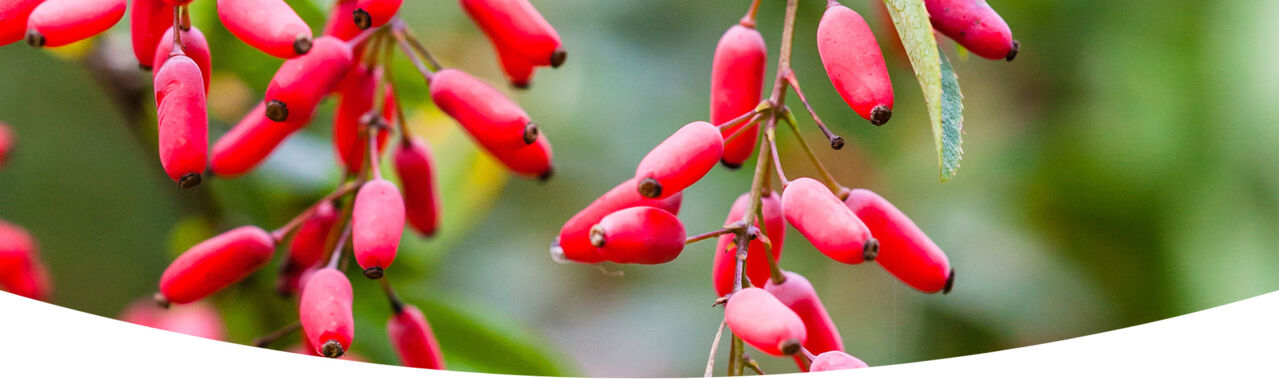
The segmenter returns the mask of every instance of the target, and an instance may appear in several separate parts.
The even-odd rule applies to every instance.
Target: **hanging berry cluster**
[[[733,333],[728,375],[741,375],[746,367],[762,374],[758,364],[743,350],[742,341],[767,355],[793,356],[801,371],[821,371],[866,367],[865,363],[847,353],[835,325],[809,281],[797,273],[782,270],[780,262],[788,224],[793,227],[827,257],[846,265],[873,261],[906,284],[924,293],[950,292],[955,274],[942,250],[894,205],[869,189],[850,189],[837,182],[801,137],[795,117],[785,103],[787,88],[792,88],[836,151],[845,144],[814,112],[789,65],[798,0],[787,0],[778,70],[770,96],[762,98],[767,50],[754,18],[761,1],[755,0],[742,20],[728,29],[715,48],[711,72],[710,122],[696,121],[685,125],[649,152],[640,162],[633,177],[611,189],[567,221],[551,246],[552,257],[559,262],[660,264],[676,259],[687,244],[717,237],[711,277],[718,304],[724,304],[724,318],[711,349],[706,375],[711,376],[716,350],[725,324]],[[831,0],[818,24],[815,41],[825,71],[834,88],[854,112],[874,125],[882,125],[891,120],[894,94],[883,54],[868,25],[858,13]],[[888,6],[916,5],[933,27],[981,57],[1011,60],[1019,49],[1004,21],[982,0],[886,0]],[[735,200],[721,229],[689,237],[678,216],[683,191],[706,175],[719,162],[732,170],[739,167],[760,146],[751,189]],[[786,123],[822,177],[787,179],[776,151],[776,125]],[[772,184],[774,174],[780,183],[781,190],[775,193]]]
[[[268,85],[263,100],[210,148],[207,108],[212,53],[203,34],[190,23],[189,0],[132,0],[130,22],[134,55],[141,69],[153,71],[160,165],[169,178],[183,188],[195,187],[210,176],[228,179],[247,174],[267,158],[284,139],[309,124],[320,102],[331,94],[339,100],[332,133],[337,160],[347,173],[336,189],[275,231],[244,225],[194,245],[170,264],[160,279],[156,300],[163,306],[195,303],[249,276],[269,262],[280,245],[288,242],[276,288],[283,295],[299,294],[298,321],[257,342],[262,346],[301,328],[306,353],[336,358],[349,351],[354,337],[352,284],[344,273],[351,255],[366,277],[380,282],[393,311],[386,330],[404,366],[443,369],[441,350],[421,310],[399,299],[386,277],[396,255],[406,223],[424,237],[434,236],[440,223],[440,206],[433,157],[427,140],[411,135],[397,97],[390,64],[397,47],[413,64],[428,85],[432,102],[459,123],[482,148],[519,176],[546,180],[552,173],[552,150],[545,135],[518,104],[490,85],[456,68],[443,68],[397,15],[404,0],[339,0],[333,6],[322,34],[317,37],[285,0],[217,0],[217,14],[222,25],[239,40],[267,54],[284,60]],[[527,88],[537,67],[562,65],[567,55],[556,31],[527,0],[460,0],[460,5],[492,43],[509,83],[518,88]],[[23,39],[35,48],[61,46],[101,34],[123,18],[127,0],[17,0],[0,3],[0,46]],[[48,291],[30,237],[16,227],[0,223],[0,283],[11,291],[39,299]],[[187,316],[130,310],[125,319],[164,328]],[[391,134],[399,134],[391,153],[400,186],[384,178],[380,169]],[[11,136],[0,127],[0,163],[7,154]],[[190,333],[218,339],[222,333]]]

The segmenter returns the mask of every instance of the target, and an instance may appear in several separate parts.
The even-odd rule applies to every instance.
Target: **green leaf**
[[[939,48],[930,23],[927,10],[922,0],[884,0],[914,70],[917,79],[920,83],[929,112],[939,160],[940,180],[944,182],[952,178],[956,172],[962,154],[960,132],[962,128],[962,98],[957,81],[948,61]]]

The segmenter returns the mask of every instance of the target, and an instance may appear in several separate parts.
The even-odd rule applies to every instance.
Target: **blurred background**
[[[793,66],[818,113],[850,143],[841,151],[828,150],[813,123],[801,116],[801,128],[842,184],[873,189],[900,207],[947,252],[958,277],[953,292],[946,296],[917,293],[874,264],[848,266],[828,260],[792,229],[781,265],[811,279],[839,327],[848,352],[876,366],[994,351],[1070,338],[1168,318],[1279,289],[1279,151],[1279,70],[1279,54],[1273,49],[1279,1],[991,1],[1022,42],[1014,63],[962,56],[947,42],[965,97],[965,159],[956,179],[940,184],[932,137],[918,84],[884,28],[885,18],[874,0],[841,1],[864,15],[880,36],[896,89],[895,117],[884,127],[874,127],[850,111],[827,81],[816,52],[814,35],[825,1],[801,0]],[[555,147],[556,175],[548,184],[511,177],[426,101],[426,86],[400,56],[395,77],[414,129],[429,138],[439,161],[445,211],[442,233],[431,241],[407,233],[390,279],[408,301],[422,307],[440,339],[450,369],[515,374],[609,376],[695,376],[701,374],[721,314],[710,281],[713,241],[691,245],[676,262],[652,267],[603,265],[625,276],[610,276],[591,266],[552,263],[546,248],[565,220],[628,176],[646,152],[686,122],[707,118],[710,59],[719,36],[745,13],[749,0],[532,1],[562,35],[570,57],[560,70],[539,70],[530,90],[519,92],[506,87],[490,45],[453,1],[407,1],[401,14],[445,65],[465,69],[512,94],[543,128]],[[266,164],[244,178],[210,180],[196,189],[181,191],[166,178],[156,158],[154,109],[148,73],[113,78],[94,66],[133,67],[126,21],[93,42],[41,52],[19,43],[0,47],[0,119],[17,130],[17,153],[0,175],[0,218],[26,227],[37,238],[55,284],[54,304],[114,318],[131,302],[154,292],[161,272],[177,254],[204,238],[240,224],[278,227],[335,186],[340,176],[329,141],[332,99],[307,129],[289,139]],[[211,39],[214,73],[210,102],[211,136],[221,136],[258,101],[280,62],[237,41],[217,21],[212,0],[194,1],[192,20]],[[296,319],[295,301],[274,295],[275,262],[248,280],[213,297],[233,342],[244,343]],[[686,192],[680,216],[692,235],[719,227],[734,199],[750,187],[750,164],[737,171],[719,168]],[[384,330],[390,311],[375,284],[351,272],[356,291],[356,353],[373,362],[395,364]],[[774,55],[779,44],[784,0],[765,0],[758,25]],[[789,132],[779,131],[782,160],[791,178],[815,174]],[[288,2],[319,31],[330,0]],[[768,373],[794,372],[792,361],[753,353]],[[281,350],[297,342],[296,335],[272,346]],[[727,341],[718,360],[726,363]]]

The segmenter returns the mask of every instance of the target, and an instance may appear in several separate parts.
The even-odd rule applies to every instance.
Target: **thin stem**
[[[181,31],[180,24],[181,26],[181,7],[174,7],[173,40],[173,45],[171,49],[171,56],[183,54],[184,50],[182,46]]]
[[[175,8],[180,8],[181,14],[177,24],[183,31],[189,31],[191,27],[190,14],[189,5],[184,5]]]
[[[378,127],[370,126],[367,130],[365,138],[368,140],[368,162],[370,171],[373,179],[382,180],[382,175],[380,171],[379,153],[377,148],[378,140],[378,135],[382,128]]]
[[[800,87],[793,70],[787,70],[784,76],[788,82],[810,114],[819,128],[829,140],[831,148],[835,150],[842,149],[845,143],[843,138],[833,133],[820,118],[806,98]]]
[[[741,19],[739,23],[743,26],[751,28],[756,28],[756,17],[761,1],[759,0],[753,0],[748,11],[745,16]]]
[[[301,326],[300,321],[296,321],[252,340],[252,345],[260,348],[264,348],[276,341],[300,329]]]
[[[393,106],[395,110],[395,121],[399,127],[401,144],[406,147],[411,146],[411,134],[407,124],[407,119],[403,108],[398,96],[392,96]],[[394,70],[388,67],[384,73],[386,80],[394,86],[394,78],[393,74]],[[390,49],[388,49],[388,57],[389,55]]]
[[[305,210],[296,216],[283,226],[271,232],[273,238],[277,244],[283,241],[284,238],[298,228],[305,220],[309,219],[320,206],[325,203],[330,202],[360,187],[363,182],[353,181],[344,184],[333,191],[310,206]]]
[[[741,354],[743,350],[743,344],[741,339],[733,334],[730,346],[730,359],[728,367],[728,376],[742,376],[742,365]]]
[[[326,266],[328,268],[336,268],[339,260],[338,258],[342,255],[341,251],[349,238],[351,233],[351,225],[347,224],[343,229],[336,244],[334,249],[331,254],[329,261]]]
[[[362,32],[358,35],[350,40],[346,42],[348,46],[353,48],[362,44],[373,35],[377,34],[382,31],[381,27],[376,29],[368,29]]]
[[[750,128],[743,127],[738,129],[723,140],[726,144],[737,138],[737,137],[745,134],[745,131]],[[756,114],[745,124],[749,125],[751,123],[757,122],[764,115],[760,114]]]
[[[783,119],[788,125],[807,156],[817,169],[825,182],[832,192],[837,194],[841,192],[843,187],[838,183],[834,177],[824,166],[818,158],[811,147],[809,146],[800,133],[795,121],[793,115],[788,108],[784,108],[782,112],[785,117]]]
[[[765,132],[765,136],[768,141],[772,155],[772,159],[774,163],[777,176],[780,180],[783,187],[789,184],[789,180],[785,174],[779,158],[776,144],[775,131],[775,119],[770,119],[770,127]]]
[[[706,368],[704,373],[704,377],[710,377],[712,376],[715,358],[720,340],[722,339],[722,335],[726,325],[726,319],[720,323],[711,346]]]
[[[742,360],[743,360],[745,367],[749,368],[753,371],[758,375],[766,375],[762,370],[757,362],[747,353],[743,352]]]
[[[392,30],[392,35],[396,41],[399,47],[410,60],[425,79],[428,84],[432,79],[434,75],[434,72],[426,67],[426,66],[418,56],[414,54],[405,34],[402,29],[397,28]]]
[[[332,252],[328,260],[330,261],[334,260],[336,255],[340,255],[341,250],[339,244],[340,236],[338,232],[346,228],[350,222],[353,211],[354,198],[353,194],[348,193],[342,206],[341,215],[338,222],[333,225],[327,234],[328,238],[326,240],[324,251],[330,251]],[[340,249],[333,249],[338,246]]]
[[[815,355],[810,352],[806,347],[801,346],[801,356],[805,358],[810,361],[815,360]]]
[[[807,349],[801,346],[801,353],[796,356],[800,358],[799,360],[803,367],[803,371],[809,371],[811,367],[811,363],[815,358]]]
[[[432,69],[437,71],[442,69],[443,67],[437,60],[425,47],[415,35],[405,22],[396,17],[393,22],[393,31],[399,31],[399,35],[406,39],[413,49],[424,58],[425,58],[430,65]]]
[[[403,312],[405,304],[390,284],[384,275],[379,281],[382,289],[389,302],[393,312],[397,315]]]
[[[690,244],[719,236],[724,234],[735,233],[742,229],[744,224],[733,224],[714,231],[703,233],[687,238],[685,244]]]
[[[733,119],[715,126],[721,131],[728,128],[741,124],[745,121],[750,120],[755,118],[755,116],[771,108],[771,106],[765,103],[761,103],[758,107]]]

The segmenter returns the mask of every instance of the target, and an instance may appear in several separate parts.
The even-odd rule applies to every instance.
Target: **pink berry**
[[[731,27],[720,39],[714,54],[711,74],[710,123],[718,125],[734,119],[755,109],[760,101],[765,73],[767,51],[763,37],[755,28],[738,24]],[[736,168],[749,158],[758,140],[758,123],[748,124],[742,124],[722,130],[722,134],[725,139],[744,128],[749,129],[734,139],[725,143],[722,162],[726,166]]]
[[[358,172],[368,159],[366,132],[363,124],[370,121],[367,117],[375,104],[377,82],[382,80],[382,68],[373,68],[363,64],[354,64],[338,86],[336,91],[340,97],[337,110],[334,116],[333,139],[335,152],[341,165],[351,172]],[[390,86],[385,87],[384,108],[381,119],[371,120],[384,124],[388,116],[392,116],[394,99]],[[384,129],[378,132],[378,144],[380,153],[390,133]]]
[[[953,284],[954,273],[944,252],[912,221],[903,213],[886,200],[874,192],[864,189],[854,189],[845,201],[846,206],[862,220],[879,241],[879,252],[875,261],[903,282],[918,290],[928,293],[949,292]]]
[[[348,351],[352,342],[354,332],[353,305],[353,294],[350,282],[340,271],[332,268],[323,268],[312,275],[303,289],[299,304],[299,316],[306,339],[319,355],[331,358],[338,358]]]
[[[682,193],[678,193],[661,200],[648,199],[639,195],[635,190],[637,179],[629,179],[605,193],[571,218],[564,224],[551,248],[552,257],[558,261],[573,261],[583,263],[597,263],[605,260],[590,242],[589,230],[604,217],[612,213],[623,209],[640,206],[656,207],[677,215],[682,201]]]
[[[247,44],[267,54],[284,59],[294,58],[308,53],[313,47],[313,37],[310,28],[294,10],[283,0],[217,0],[217,8],[219,19],[229,32]]]
[[[751,346],[767,354],[776,356],[791,355],[798,353],[806,338],[805,326],[799,316],[766,291],[757,287],[749,287],[734,293],[728,300],[725,311],[725,321],[735,335]]]
[[[807,279],[800,275],[792,272],[784,272],[785,281],[780,284],[769,282],[763,286],[766,290],[798,315],[805,324],[807,339],[803,346],[815,355],[831,351],[842,351],[844,347],[841,336],[812,285]]]
[[[48,273],[39,258],[38,248],[36,242],[26,230],[17,226],[0,220],[0,288],[17,295],[37,300],[48,301],[52,292],[52,288]]]
[[[840,351],[828,351],[817,356],[812,362],[810,368],[810,372],[818,372],[850,369],[865,368],[869,366],[859,359]]]
[[[156,46],[166,31],[172,29],[174,20],[173,7],[161,0],[133,0],[131,7],[130,24],[133,50],[140,67],[147,70],[155,67]]]
[[[881,50],[868,24],[857,12],[831,1],[820,22],[817,31],[817,44],[822,63],[834,87],[848,105],[859,115],[875,125],[883,125],[891,118],[893,103],[893,92],[891,82]]]
[[[185,304],[199,300],[228,286],[241,280],[267,263],[273,255],[275,246],[274,241],[269,233],[255,226],[243,226],[223,233],[193,246],[172,262],[162,275],[160,282],[160,292],[165,301],[177,304]]]
[[[323,36],[314,40],[314,47],[305,55],[287,60],[274,75],[266,90],[266,114],[269,119],[279,122],[291,121],[296,118],[305,119],[309,117],[322,98],[333,90],[347,73],[352,64],[352,52],[347,43],[331,36]]]
[[[635,178],[639,180],[637,187],[640,194],[646,197],[660,199],[682,191],[702,178],[720,161],[723,151],[723,139],[717,127],[706,122],[697,121],[688,124],[677,131],[648,153],[638,165]]]
[[[441,370],[445,369],[445,364],[441,350],[428,322],[423,314],[416,306],[406,305],[387,322],[387,334],[403,366],[410,367]]]
[[[793,226],[821,252],[834,260],[848,264],[855,264],[874,259],[878,244],[865,224],[834,195],[826,186],[811,178],[800,178],[790,182],[783,191],[782,202],[787,222]]]
[[[522,57],[533,64],[539,66],[550,65],[558,68],[567,57],[560,38],[556,31],[528,0],[460,0],[462,7],[476,24],[489,38],[495,46],[500,45],[510,47],[512,52]]]
[[[554,171],[553,154],[550,143],[545,134],[539,134],[537,138],[532,144],[514,149],[490,150],[494,157],[514,173],[527,178],[535,178],[542,181],[549,180]]]
[[[926,0],[925,4],[927,8],[932,26],[938,31],[954,40],[975,54],[987,59],[1004,59],[1012,62],[1019,50],[1019,43],[1013,39],[1010,27],[984,0]]]
[[[767,195],[761,197],[762,210],[764,215],[765,232],[773,248],[767,252],[762,241],[755,239],[748,244],[748,253],[744,269],[752,285],[761,286],[770,280],[771,272],[766,253],[771,251],[773,261],[779,261],[784,243],[786,231],[786,226],[779,195],[771,192]],[[733,233],[719,236],[714,255],[712,278],[717,294],[723,296],[731,292],[733,288],[736,274],[736,260],[737,248],[733,245],[736,237]],[[750,202],[750,193],[738,197],[731,208],[725,224],[740,222]],[[755,226],[761,225],[757,219]]]
[[[356,7],[353,13],[353,21],[360,29],[364,29],[380,27],[386,24],[397,13],[404,0],[356,0]]]
[[[23,39],[27,31],[27,24],[28,18],[31,13],[43,0],[7,0],[0,3],[0,47]]]
[[[352,15],[356,8],[357,4],[357,0],[339,0],[334,4],[328,17],[323,31],[323,35],[333,36],[344,41],[348,41],[359,35],[362,31],[353,21]]]
[[[470,136],[496,156],[503,151],[514,150],[535,142],[540,133],[537,127],[523,109],[496,89],[464,72],[453,69],[445,69],[436,73],[430,83],[430,96],[439,108],[463,126]]]
[[[208,157],[208,122],[206,96],[201,70],[197,63],[185,55],[175,55],[166,60],[155,73],[154,83],[158,124],[158,137],[160,161],[168,176],[183,188],[189,188],[201,183],[201,175],[206,169]]]
[[[381,277],[385,269],[389,267],[395,258],[405,223],[405,208],[402,196],[394,184],[384,179],[375,179],[364,184],[356,195],[352,217],[352,247],[358,264],[365,269],[365,275],[375,279]]]
[[[242,175],[250,171],[266,159],[283,140],[296,131],[304,127],[309,118],[300,118],[284,122],[276,122],[266,118],[266,103],[260,103],[227,133],[220,137],[213,147],[211,169],[214,174],[224,177],[234,177]]]
[[[406,144],[401,144],[394,154],[395,167],[404,190],[404,200],[408,224],[424,236],[434,236],[440,224],[440,196],[437,184],[433,158],[430,147],[426,140],[419,138],[413,138]]]
[[[686,234],[682,222],[674,215],[660,208],[641,206],[616,211],[602,218],[590,231],[591,244],[598,248],[599,255],[604,259],[620,263],[657,264],[665,263],[677,258],[684,248]]]
[[[126,0],[46,0],[32,10],[26,21],[27,25],[26,39],[28,44],[34,47],[55,47],[62,46],[90,38],[105,31],[122,19],[126,9]]]
[[[183,47],[183,53],[190,58],[199,66],[203,80],[205,93],[208,94],[211,77],[211,53],[206,37],[193,25],[189,30],[182,31],[180,36]],[[173,43],[172,28],[168,28],[162,34],[153,52],[153,67],[161,67],[171,54]]]

